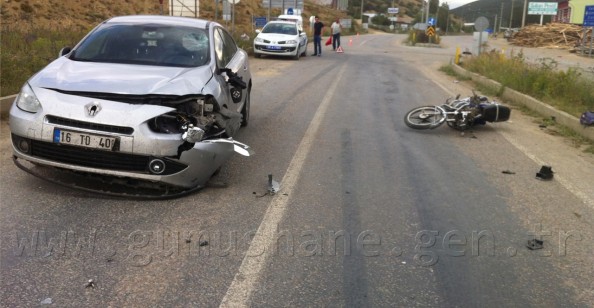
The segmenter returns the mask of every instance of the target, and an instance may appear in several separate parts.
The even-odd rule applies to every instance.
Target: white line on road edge
[[[261,276],[266,263],[273,251],[274,235],[287,210],[287,205],[293,189],[296,185],[301,171],[327,109],[338,84],[347,65],[343,65],[327,92],[308,127],[281,181],[283,188],[283,194],[276,194],[271,201],[260,225],[245,255],[241,265],[219,307],[240,307],[249,306],[249,301]]]

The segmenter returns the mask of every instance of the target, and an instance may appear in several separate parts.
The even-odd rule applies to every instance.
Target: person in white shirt
[[[333,38],[332,42],[333,50],[336,50],[336,48],[340,47],[340,35],[342,26],[341,25],[339,19],[336,19],[336,21],[332,23],[331,28]]]

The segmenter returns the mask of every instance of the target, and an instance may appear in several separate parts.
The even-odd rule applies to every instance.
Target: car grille
[[[64,118],[48,115],[46,118],[47,122],[52,124],[65,126],[99,131],[113,133],[128,135],[133,135],[134,129],[130,127],[127,127],[108,125],[80,121]]]
[[[41,158],[57,162],[79,166],[118,171],[136,172],[150,174],[148,170],[148,164],[154,157],[143,155],[139,155],[90,149],[67,145],[63,145],[35,140],[29,140],[31,145],[29,154],[34,157]],[[165,158],[161,158],[165,163],[165,170],[159,175],[170,175],[184,170],[187,166],[183,164]],[[13,143],[17,149],[18,142],[26,138],[24,138],[12,135]]]

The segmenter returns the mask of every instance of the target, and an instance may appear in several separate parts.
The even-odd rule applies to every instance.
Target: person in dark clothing
[[[314,51],[313,55],[316,56],[321,56],[322,51],[321,42],[321,38],[324,25],[322,22],[320,22],[318,17],[316,15],[315,19],[314,28]]]

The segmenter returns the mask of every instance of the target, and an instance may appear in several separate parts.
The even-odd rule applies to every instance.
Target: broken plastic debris
[[[505,170],[501,172],[504,174],[514,174],[516,173],[509,170]]]
[[[85,286],[85,288],[93,288],[95,287],[95,283],[94,283],[93,279],[90,279]]]
[[[52,300],[51,298],[47,298],[43,300],[39,303],[42,305],[48,305],[52,304]]]
[[[273,176],[274,175],[270,174],[268,176],[268,192],[270,195],[274,195],[275,194],[280,190],[280,185],[277,181],[273,180]]]
[[[541,240],[536,239],[532,239],[527,242],[527,248],[531,250],[543,249],[543,241]]]
[[[553,174],[552,167],[550,166],[543,165],[538,173],[536,173],[536,178],[542,180],[550,180],[553,178]]]

